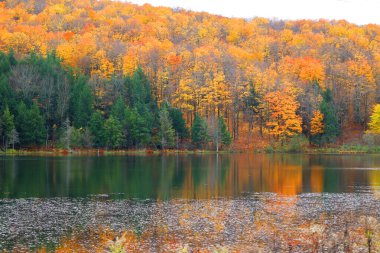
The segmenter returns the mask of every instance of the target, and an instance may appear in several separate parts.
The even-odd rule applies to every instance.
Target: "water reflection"
[[[211,199],[193,200],[179,199],[164,201],[106,200],[56,198],[19,200],[0,200],[0,250],[9,250],[9,252],[220,252],[380,252],[380,201],[371,194],[366,193],[322,194],[316,193],[290,196],[267,193],[261,193],[234,199]]]
[[[272,192],[287,195],[294,195],[307,192],[331,192],[338,193],[342,192],[369,191],[379,194],[380,178],[380,156],[372,155],[343,156],[309,155],[294,155],[235,154],[231,155],[194,155],[87,157],[6,157],[0,158],[0,198],[42,197],[85,197],[90,195],[109,194],[114,198],[161,199],[183,198],[188,199],[205,199],[219,197],[234,197],[254,192]]]

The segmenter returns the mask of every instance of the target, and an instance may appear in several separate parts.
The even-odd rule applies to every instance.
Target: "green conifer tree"
[[[84,127],[88,125],[93,111],[94,96],[93,95],[89,85],[87,83],[87,78],[84,76],[78,76],[73,82],[70,97],[70,113],[73,123],[76,128]]]
[[[123,129],[121,124],[118,119],[114,118],[112,115],[105,121],[104,126],[104,133],[105,143],[108,148],[120,148],[122,145],[124,141]]]
[[[340,126],[338,120],[336,116],[336,112],[333,104],[331,90],[327,89],[325,93],[323,95],[323,100],[320,106],[320,110],[321,112],[324,116],[323,122],[324,126],[324,132],[321,136],[321,142],[324,143],[331,143],[335,141],[336,139],[340,134]]]
[[[20,143],[22,145],[38,145],[43,143],[46,135],[45,122],[37,105],[33,104],[29,110],[27,107],[22,101],[17,108],[16,124],[18,131],[19,129]]]
[[[14,115],[12,114],[11,113],[7,105],[1,117],[2,128],[3,140],[3,146],[7,149],[9,142],[9,137],[11,134],[13,129],[15,129],[14,119]]]
[[[221,116],[218,121],[218,125],[220,130],[221,137],[221,141],[224,146],[229,146],[231,143],[232,139],[231,135],[227,129],[227,127],[223,118]]]
[[[206,122],[197,114],[195,117],[191,130],[191,139],[196,148],[200,148],[207,144],[209,140],[208,129]]]
[[[169,147],[173,147],[175,142],[175,132],[172,125],[172,121],[169,115],[169,114],[168,110],[166,106],[163,106],[160,111],[159,116],[160,128],[159,135],[162,147],[162,149],[168,148]]]
[[[184,139],[189,137],[189,131],[186,125],[185,121],[183,117],[183,114],[180,109],[174,108],[169,108],[169,114],[173,124],[173,127],[176,133],[178,134],[179,138]]]
[[[103,147],[105,143],[104,128],[104,120],[102,115],[99,111],[95,111],[92,115],[89,123],[89,127],[91,134],[93,137],[93,145],[98,148]]]

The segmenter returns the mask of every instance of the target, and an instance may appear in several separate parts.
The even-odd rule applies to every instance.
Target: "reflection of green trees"
[[[275,192],[289,194],[312,191],[317,188],[327,192],[340,192],[353,191],[355,185],[373,185],[380,182],[368,170],[348,169],[352,168],[378,168],[380,164],[380,157],[372,156],[314,156],[292,155],[251,155],[247,154],[225,155],[217,155],[178,155],[152,156],[58,157],[6,157],[0,159],[0,198],[7,197],[53,197],[57,196],[74,197],[81,197],[100,194],[120,193],[111,197],[147,199],[200,198],[234,196],[247,192]],[[312,173],[317,167],[318,173]]]
[[[143,156],[111,157],[70,157],[48,158],[6,158],[1,161],[2,165],[0,172],[0,197],[53,197],[57,196],[78,197],[107,193],[116,193],[114,197],[137,198],[142,199],[149,198],[170,199],[175,194],[180,195],[186,176],[190,173],[194,174],[194,182],[195,188],[200,187],[210,181],[208,171],[215,168],[213,157],[206,156],[194,157],[169,155],[171,156]],[[222,178],[226,178],[223,173],[218,173],[219,178],[212,179],[220,184]],[[229,168],[228,164],[223,163],[224,168]]]

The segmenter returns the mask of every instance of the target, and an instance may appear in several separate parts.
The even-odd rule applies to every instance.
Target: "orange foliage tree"
[[[44,55],[54,50],[66,65],[86,74],[92,79],[108,79],[131,74],[140,66],[148,76],[154,97],[160,104],[165,101],[184,109],[187,123],[191,124],[194,114],[198,113],[203,117],[222,113],[236,138],[248,123],[242,116],[246,110],[242,94],[253,79],[259,92],[269,99],[278,90],[292,86],[298,88],[298,94],[293,94],[291,107],[296,107],[305,122],[302,129],[306,129],[318,104],[320,93],[307,95],[311,85],[317,83],[322,90],[330,89],[334,91],[333,103],[339,121],[346,128],[358,124],[364,129],[369,120],[371,110],[379,93],[380,59],[380,25],[359,26],[343,21],[329,21],[325,20],[277,21],[260,18],[249,20],[231,18],[148,5],[140,6],[122,2],[103,0],[96,1],[81,0],[17,1],[0,1],[0,50],[7,51],[13,49],[17,58],[35,52]],[[282,132],[273,125],[278,119],[268,118],[271,132]],[[312,107],[304,101],[316,101]],[[292,132],[299,133],[296,123]]]
[[[283,141],[289,138],[299,134],[302,132],[301,124],[302,122],[301,117],[297,115],[297,111],[299,107],[299,103],[295,99],[293,95],[286,90],[280,91],[271,92],[266,95],[264,99],[267,103],[269,115],[268,123],[267,121],[266,125],[270,135],[274,137],[277,140]]]

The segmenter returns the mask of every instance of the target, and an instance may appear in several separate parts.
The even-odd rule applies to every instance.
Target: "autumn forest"
[[[345,21],[311,20],[285,21],[260,18],[247,19],[229,18],[203,13],[147,5],[139,6],[123,2],[103,0],[8,0],[0,2],[0,124],[1,144],[3,148],[56,147],[71,148],[98,148],[121,149],[125,148],[230,149],[251,149],[286,145],[290,143],[308,143],[312,148],[346,143],[351,141],[366,142],[377,141],[369,136],[380,131],[374,109],[380,98],[380,25],[359,26]],[[380,121],[380,105],[378,111]]]

